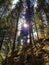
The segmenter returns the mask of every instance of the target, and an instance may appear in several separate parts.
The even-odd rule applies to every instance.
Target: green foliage
[[[0,23],[0,36],[2,36],[3,38],[1,43],[0,41],[1,44],[2,42],[1,46],[1,49],[2,51],[0,52],[2,53],[1,56],[2,54],[3,58],[5,53],[5,57],[6,57],[4,61],[3,60],[3,64],[5,64],[6,65],[6,62],[10,63],[8,65],[12,65],[13,62],[15,64],[13,65],[17,64],[15,65],[21,65],[19,64],[24,65],[22,64],[27,65],[34,65],[32,64],[36,65],[35,61],[36,63],[37,61],[37,65],[40,64],[38,65],[43,65],[45,61],[44,62],[45,58],[44,60],[45,49],[47,48],[44,47],[47,46],[46,47],[49,45],[46,45],[47,43],[43,42],[38,39],[37,42],[36,41],[34,45],[34,41],[31,47],[30,45],[32,44],[28,44],[28,46],[24,47],[23,45],[19,44],[18,45],[17,49],[18,50],[12,52],[12,49],[14,50],[15,48],[16,33],[17,33],[18,22],[19,16],[23,8],[23,4],[22,0],[20,0],[16,5],[14,9],[9,13],[11,14],[8,14],[8,16],[2,17],[1,16]],[[35,22],[34,27],[35,27],[34,31],[36,28],[37,34],[39,30],[40,35],[39,33],[40,39],[42,35],[42,38],[44,36],[43,33],[44,35],[43,30],[45,30],[41,27],[43,27],[43,21],[42,21],[40,13],[39,13],[41,9],[45,9],[46,8],[45,4],[45,0],[38,0],[38,6],[37,11],[38,13],[34,15],[34,20],[35,18],[34,24]],[[8,8],[11,6],[9,4],[11,4],[11,1],[9,0],[5,1],[7,0],[2,0],[0,1],[1,5],[0,3],[1,6],[8,2],[8,3],[6,6],[5,4],[6,8],[4,10],[3,15],[7,15],[5,14],[8,10]],[[3,36],[4,32],[6,36],[6,33],[8,36],[9,34],[8,38],[10,38],[6,41],[7,40],[3,41],[5,37],[5,36]],[[49,24],[46,28],[45,26],[46,33],[49,34]],[[32,6],[31,12],[33,12],[33,8]],[[3,49],[2,48],[3,47],[4,48],[5,46],[5,49]],[[49,63],[45,64],[48,65]],[[19,37],[20,39],[22,38],[20,37]],[[19,43],[21,42],[19,41],[18,41]],[[45,48],[44,50],[43,48]],[[11,51],[12,53],[11,55]],[[6,9],[7,8],[7,11]],[[1,61],[2,63],[2,60]]]
[[[11,5],[11,1],[13,0],[0,0],[0,6],[7,4],[7,3]]]
[[[37,6],[37,11],[41,11],[39,10],[44,9],[46,8],[46,5],[45,0],[37,0],[38,5]]]

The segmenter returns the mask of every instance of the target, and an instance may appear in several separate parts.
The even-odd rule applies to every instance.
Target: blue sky
[[[13,4],[12,9],[16,6],[14,5],[20,0],[13,0]],[[36,1],[38,0],[32,0],[31,1],[33,4],[33,1],[35,1],[34,6],[36,7],[37,6],[37,2]]]
[[[13,0],[13,4],[12,9],[16,6],[14,5],[20,0]]]
[[[13,4],[15,4],[20,0],[13,0]]]

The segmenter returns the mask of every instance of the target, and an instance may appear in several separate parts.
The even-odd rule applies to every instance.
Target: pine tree
[[[48,48],[49,44],[49,35],[48,37],[49,32],[48,28],[49,28],[47,17],[48,5],[46,2],[46,0],[42,1],[44,0],[39,1],[41,0],[37,0],[37,5],[35,8],[34,2],[36,1],[32,0],[34,1],[30,0],[22,0],[24,1],[21,0],[16,4],[15,9],[14,8],[11,12],[12,18],[10,15],[11,19],[11,20],[15,21],[15,26],[14,30],[13,39],[12,38],[13,42],[13,45],[11,50],[12,50],[10,54],[10,57],[8,57],[8,53],[7,52],[7,56],[3,62],[3,65],[7,65],[5,64],[12,65],[18,65],[16,64],[21,65],[42,65],[49,64],[49,46]],[[11,35],[10,37],[12,37]]]

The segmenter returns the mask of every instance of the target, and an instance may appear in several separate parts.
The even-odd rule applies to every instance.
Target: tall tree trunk
[[[3,43],[3,42],[5,34],[4,32],[2,38],[0,37],[1,38],[0,43],[0,51]]]

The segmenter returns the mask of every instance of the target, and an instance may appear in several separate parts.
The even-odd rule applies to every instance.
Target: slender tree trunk
[[[17,19],[16,26],[14,38],[13,42],[12,53],[14,52],[15,46],[16,37],[17,33],[18,23],[19,18],[19,14],[18,13]]]
[[[4,32],[0,42],[0,51],[3,43],[3,41],[5,34]]]

